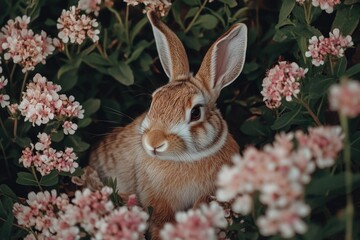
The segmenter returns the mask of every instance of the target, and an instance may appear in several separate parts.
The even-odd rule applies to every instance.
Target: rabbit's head
[[[152,102],[150,108],[141,124],[142,144],[148,155],[165,160],[182,161],[194,161],[211,155],[224,148],[228,135],[227,126],[215,104],[222,88],[233,82],[239,75],[244,65],[247,40],[247,26],[240,23],[234,25],[213,44],[205,56],[198,73],[194,76],[190,73],[187,55],[182,44],[176,35],[162,22],[156,17],[155,13],[149,11],[148,16],[151,23],[160,60],[167,76],[169,77],[169,83],[155,91],[152,95]]]

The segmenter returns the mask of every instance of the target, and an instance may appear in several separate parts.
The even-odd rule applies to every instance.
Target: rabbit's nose
[[[145,136],[144,143],[144,147],[149,151],[154,152],[155,155],[156,153],[157,152],[163,152],[167,150],[168,146],[169,145],[167,140],[166,140],[164,132],[160,130],[152,130]]]

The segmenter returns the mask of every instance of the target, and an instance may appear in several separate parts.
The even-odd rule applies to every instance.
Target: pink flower
[[[263,80],[262,87],[263,85],[263,90],[260,92],[263,96],[263,100],[269,108],[278,108],[281,104],[282,97],[288,101],[292,101],[292,97],[297,97],[297,95],[300,91],[300,85],[299,80],[304,77],[308,70],[309,69],[304,69],[298,66],[295,62],[291,63],[282,61],[268,71],[266,76]]]
[[[99,226],[99,230],[96,234],[96,239],[122,239],[135,240],[144,238],[144,234],[147,228],[146,222],[149,217],[140,207],[135,206],[129,209],[125,206],[115,210],[111,214],[100,220],[97,224]]]
[[[78,127],[77,124],[73,123],[70,121],[65,121],[62,126],[63,128],[64,134],[68,135],[69,133],[70,135],[74,134]]]
[[[98,16],[100,8],[101,0],[79,0],[78,4],[78,8],[85,11],[88,14],[93,12],[95,16]]]
[[[0,79],[0,91],[2,88],[3,90],[6,85],[7,85],[8,81],[4,76],[1,76]],[[0,65],[0,71],[1,69],[0,74],[2,71],[2,69]]]
[[[142,3],[143,4],[145,5],[145,9],[144,12],[150,11],[154,11],[161,15],[162,16],[166,16],[171,6],[171,2],[167,0],[125,0],[123,1],[127,3],[127,5],[135,6]]]
[[[306,148],[310,150],[312,155],[315,160],[316,164],[319,168],[323,168],[332,166],[335,162],[336,157],[338,153],[343,147],[343,140],[344,136],[343,135],[340,127],[318,127],[316,128],[309,128],[309,133],[310,134],[306,135],[300,131],[296,132],[296,138],[301,148]]]
[[[330,56],[340,58],[344,56],[344,51],[348,48],[353,46],[352,39],[350,35],[343,37],[340,33],[339,29],[335,28],[332,33],[329,33],[329,38],[325,38],[324,36],[317,37],[313,36],[309,41],[308,51],[305,52],[305,57],[312,57],[312,65],[319,66],[324,64],[326,57]]]
[[[344,115],[348,117],[354,118],[360,114],[360,82],[353,80],[349,80],[340,84],[336,84],[331,86],[329,92],[329,97],[330,109],[334,111],[338,111]]]
[[[302,202],[295,202],[290,205],[290,207],[285,209],[280,209],[272,208],[267,210],[265,216],[258,217],[257,224],[262,235],[267,236],[274,235],[279,233],[282,237],[287,238],[294,237],[296,233],[300,234],[304,234],[307,229],[307,225],[303,222],[302,217],[306,217],[310,212],[310,207]]]
[[[176,213],[176,223],[174,224],[167,223],[164,227],[160,232],[161,238],[164,240],[179,239],[209,240],[214,239],[218,239],[218,233],[220,233],[220,228],[224,228],[227,226],[227,222],[225,218],[224,212],[217,202],[211,202],[209,206],[205,205],[201,205],[200,209],[191,209],[186,212],[180,212]]]
[[[22,100],[19,105],[19,109],[21,113],[25,118],[25,121],[30,121],[33,125],[37,125],[46,124],[57,117],[62,118],[64,117],[69,118],[75,117],[79,118],[83,118],[83,113],[84,111],[79,103],[75,101],[73,96],[68,97],[63,94],[59,95],[58,91],[62,90],[60,86],[50,81],[47,81],[47,79],[39,74],[34,75],[33,81],[27,85],[26,92],[23,93]]]
[[[45,64],[45,60],[47,56],[51,55],[55,49],[52,42],[52,39],[47,36],[46,32],[42,31],[41,30],[41,34],[36,34],[30,29],[28,29],[28,25],[30,21],[30,17],[24,16],[21,18],[16,16],[15,20],[9,20],[5,26],[1,29],[0,38],[1,49],[0,52],[5,51],[4,58],[6,60],[12,59],[14,63],[20,64],[23,68],[23,72],[34,70],[35,66],[39,63]]]
[[[125,206],[117,209],[116,210],[110,199],[112,189],[105,187],[98,191],[91,191],[87,189],[75,192],[75,197],[70,200],[68,196],[64,194],[58,196],[55,190],[35,193],[33,192],[29,193],[26,204],[15,203],[13,209],[14,215],[19,225],[31,229],[36,235],[38,239],[79,239],[84,237],[94,239],[142,239],[147,226],[146,222],[149,216],[141,208],[136,206],[129,208]],[[25,239],[34,239],[34,235],[27,235]]]
[[[316,7],[319,7],[319,5],[321,9],[326,11],[328,13],[332,13],[334,9],[333,9],[335,5],[336,5],[340,4],[340,0],[312,0],[312,5]]]
[[[51,235],[53,218],[56,218],[57,212],[63,210],[69,202],[67,195],[61,194],[63,195],[57,196],[55,189],[50,192],[46,191],[37,193],[31,192],[28,194],[27,205],[23,205],[16,202],[13,207],[13,213],[19,224],[28,228],[33,228],[41,232],[46,236]]]
[[[266,206],[265,215],[258,218],[257,224],[260,230],[263,235],[270,235],[279,234],[283,237],[290,237],[297,233],[302,233],[306,230],[306,226],[301,219],[309,213],[309,207],[303,203],[303,199],[305,184],[309,183],[312,174],[315,170],[316,165],[320,168],[328,167],[334,164],[336,158],[343,146],[342,141],[343,137],[339,126],[327,127],[309,128],[308,135],[298,130],[295,134],[291,133],[281,133],[275,136],[275,142],[271,145],[269,144],[264,146],[263,150],[258,150],[253,147],[249,147],[244,150],[242,157],[238,156],[234,157],[232,166],[223,166],[218,175],[216,197],[219,201],[231,203],[231,209],[235,212],[242,214],[249,214],[253,207],[252,198],[255,193],[258,193],[259,202]]]
[[[69,42],[73,43],[82,44],[86,37],[89,37],[93,42],[97,42],[99,40],[99,36],[100,31],[97,29],[98,25],[97,21],[84,14],[80,15],[80,9],[73,6],[68,10],[63,10],[61,15],[57,21],[57,27],[59,31],[58,36],[65,44]]]
[[[305,1],[306,0],[296,0],[297,3],[301,5],[303,5]]]
[[[9,99],[10,99],[9,95],[4,94],[0,94],[0,104],[2,108],[3,108],[9,105],[10,104]]]
[[[39,141],[35,145],[31,144],[31,148],[27,147],[22,151],[22,155],[19,160],[20,163],[23,163],[24,167],[29,167],[34,166],[43,176],[48,174],[55,169],[59,171],[68,172],[73,173],[79,165],[74,161],[78,159],[72,148],[66,148],[65,151],[57,151],[50,147],[51,141],[50,136],[45,133],[39,133],[38,136]]]

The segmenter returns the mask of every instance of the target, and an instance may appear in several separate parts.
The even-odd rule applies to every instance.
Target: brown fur
[[[202,202],[206,201],[208,196],[214,193],[217,174],[223,165],[231,163],[231,157],[239,152],[238,146],[229,133],[226,125],[215,105],[216,100],[222,87],[232,82],[240,74],[245,56],[246,42],[246,26],[237,24],[215,42],[206,55],[198,73],[194,78],[189,72],[188,61],[185,50],[180,41],[172,31],[156,17],[151,11],[148,16],[153,28],[156,42],[162,64],[170,79],[169,83],[154,92],[152,103],[148,112],[141,115],[126,127],[117,129],[102,140],[90,156],[90,165],[99,172],[100,177],[104,178],[108,177],[117,178],[119,192],[130,194],[135,192],[144,208],[153,207],[154,211],[150,221],[150,229],[153,239],[159,239],[159,231],[165,222],[173,222],[175,212],[198,206]],[[190,118],[191,108],[201,101],[201,117],[198,121]],[[233,46],[238,47],[242,54],[239,58],[225,46],[229,43]],[[214,68],[213,63],[221,62],[220,68]],[[234,68],[226,69],[228,61]],[[217,54],[225,58],[217,60]],[[245,42],[245,46],[241,47],[240,43]],[[233,56],[229,60],[227,54]],[[217,79],[218,75],[223,77]]]

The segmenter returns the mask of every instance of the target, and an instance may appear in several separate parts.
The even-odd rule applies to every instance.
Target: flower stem
[[[37,183],[40,190],[43,191],[42,187],[41,186],[38,178],[36,174],[34,166],[32,166],[31,169],[33,175]]]
[[[306,1],[304,4],[304,11],[306,23],[309,25],[311,24],[311,5],[312,5],[311,1]]]
[[[129,23],[128,19],[129,21],[128,17],[129,19],[129,5],[126,6],[125,21],[125,30],[124,28],[125,32],[125,36],[126,40],[128,46],[130,46],[129,30],[129,26],[128,21]]]
[[[124,29],[124,24],[119,13],[113,8],[112,7],[108,7],[108,10],[114,14],[120,25],[121,29]]]
[[[13,79],[15,71],[17,64],[14,63],[9,76],[10,88],[11,88],[10,91],[12,92],[14,87],[13,84]]]
[[[5,126],[1,118],[0,119],[0,123],[1,127],[4,132],[4,133],[8,139],[9,137],[9,135]]]
[[[307,102],[301,99],[300,98],[300,103],[304,106],[309,114],[313,119],[317,126],[321,126],[322,125],[319,119],[318,118],[314,113]]]
[[[352,182],[351,159],[351,147],[349,139],[349,131],[348,120],[345,115],[344,115],[340,113],[340,122],[343,130],[345,134],[344,143],[344,147],[343,154],[345,166],[345,173],[346,195],[346,220],[345,239],[347,240],[351,240],[354,238],[352,237],[353,221],[354,209],[352,199]]]
[[[68,59],[71,60],[72,58],[69,51],[68,46],[68,44],[65,44],[64,49],[65,49],[65,53]]]
[[[192,27],[195,22],[198,18],[201,12],[204,8],[206,4],[208,1],[209,0],[204,0],[203,4],[200,7],[196,13],[192,20],[187,27],[184,32],[187,33]]]
[[[334,68],[333,61],[331,60],[333,60],[330,56],[329,58],[329,63],[331,74],[332,75],[334,75]]]
[[[28,232],[29,233],[34,233],[29,229],[27,228],[17,224],[13,223],[11,224],[16,227],[24,230]],[[0,216],[0,220],[6,222],[7,220],[1,217]]]
[[[19,98],[19,102],[21,102],[22,98],[22,96],[26,83],[28,75],[28,73],[27,71],[24,75],[23,82],[22,83],[21,90]]]
[[[2,151],[4,159],[5,166],[7,173],[8,177],[11,177],[11,174],[8,162],[6,155],[4,146],[3,145],[1,140],[0,142],[0,147]]]

